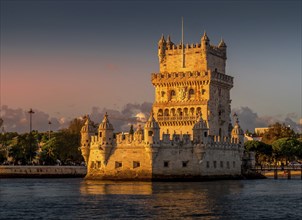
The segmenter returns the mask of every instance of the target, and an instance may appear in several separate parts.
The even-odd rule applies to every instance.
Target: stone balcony
[[[157,116],[157,121],[160,122],[164,122],[179,121],[196,121],[198,118],[198,116],[183,116],[177,115],[179,116]]]

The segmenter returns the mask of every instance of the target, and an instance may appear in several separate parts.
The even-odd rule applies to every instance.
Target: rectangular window
[[[164,167],[167,168],[169,167],[169,161],[164,161]]]
[[[220,168],[223,168],[223,161],[220,161]]]
[[[116,161],[115,164],[115,168],[119,168],[122,167],[122,162],[120,162]]]
[[[101,168],[101,161],[97,161],[97,168]]]
[[[210,166],[210,162],[208,160],[206,163],[206,167],[209,168]]]
[[[233,161],[233,168],[235,168],[236,164],[235,165],[235,161]]]
[[[187,167],[188,166],[188,162],[190,161],[182,161],[182,167]]]
[[[227,163],[227,169],[230,169],[230,164],[228,160]]]
[[[138,161],[133,161],[133,168],[137,168],[140,167],[140,162]]]
[[[94,161],[92,161],[90,167],[90,168],[94,168]]]
[[[213,161],[213,167],[216,168],[217,164],[217,162],[215,161]]]

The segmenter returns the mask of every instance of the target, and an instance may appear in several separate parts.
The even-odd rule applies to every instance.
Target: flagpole
[[[182,41],[181,39],[182,43],[182,68],[185,68],[185,62],[184,47],[184,30],[183,17],[182,18]]]

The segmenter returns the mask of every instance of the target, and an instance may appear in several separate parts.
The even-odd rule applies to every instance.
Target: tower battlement
[[[216,46],[210,44],[210,41],[205,32],[201,39],[201,43],[185,44],[180,43],[176,45],[171,40],[169,35],[166,42],[164,35],[162,36],[158,43],[158,53],[160,68],[160,72],[175,72],[183,70],[190,71],[199,71],[215,70],[215,69],[224,74],[225,72],[226,50],[227,46],[223,40]]]
[[[178,45],[173,44],[165,47],[161,46],[159,46],[158,50],[162,50],[163,49],[165,53],[165,55],[169,56],[174,55],[178,55],[182,53],[182,44],[178,44]],[[186,54],[195,53],[202,53],[202,44],[200,43],[191,43],[193,44],[188,44],[184,45],[184,49]],[[226,59],[226,49],[215,45],[210,44],[210,45],[206,50],[211,53],[217,56],[219,56]]]

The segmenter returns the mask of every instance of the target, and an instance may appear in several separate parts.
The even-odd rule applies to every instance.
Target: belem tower
[[[243,132],[236,117],[234,127],[231,123],[231,107],[230,90],[233,86],[233,77],[226,74],[227,46],[222,39],[217,46],[211,45],[208,36],[205,32],[200,39],[200,43],[187,45],[181,43],[177,45],[172,42],[169,36],[160,38],[158,45],[159,72],[151,75],[152,83],[155,89],[155,99],[150,116],[142,129],[140,125],[133,134],[127,133],[114,134],[114,130],[107,112],[96,131],[88,117],[81,131],[81,151],[87,167],[87,178],[94,179],[129,180],[195,179],[230,178],[241,176],[241,170],[243,154]]]

